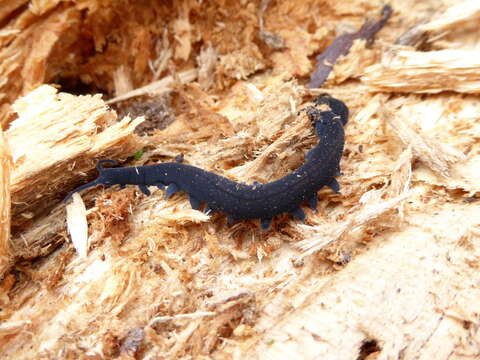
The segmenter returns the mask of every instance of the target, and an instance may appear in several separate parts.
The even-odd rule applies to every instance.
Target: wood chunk
[[[13,160],[15,165],[11,181],[12,205],[12,222],[15,227],[48,210],[80,182],[86,180],[86,174],[94,168],[97,158],[125,158],[132,155],[140,146],[138,139],[132,134],[136,126],[142,122],[142,117],[132,120],[127,117],[117,123],[116,114],[107,108],[100,95],[76,96],[64,93],[57,93],[56,89],[45,84],[17,101],[13,106],[19,117],[12,123],[6,134],[11,147]]]
[[[450,49],[426,52],[407,50],[402,47],[391,47],[384,55],[382,61],[367,68],[361,79],[364,84],[368,86],[368,90],[374,92],[433,93],[438,93],[444,91],[451,91],[474,94],[480,93],[480,60],[476,49]]]

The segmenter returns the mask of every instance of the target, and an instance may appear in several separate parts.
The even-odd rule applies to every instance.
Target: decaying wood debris
[[[377,32],[381,30],[391,15],[393,11],[390,5],[385,5],[382,10],[382,14],[380,20],[376,21],[371,20],[367,20],[357,32],[344,34],[334,40],[332,44],[328,46],[326,50],[319,55],[316,59],[317,62],[316,69],[312,74],[308,86],[310,88],[318,88],[326,81],[336,62],[339,57],[347,55],[355,40],[364,40],[368,43],[372,43]]]
[[[350,359],[452,359],[480,357],[480,289],[480,120],[478,61],[480,2],[473,0],[390,1],[392,13],[369,47],[359,38],[337,60],[321,89],[307,89],[308,80],[316,68],[315,59],[343,34],[351,34],[380,13],[384,2],[318,0],[269,2],[182,1],[171,3],[152,1],[17,1],[0,4],[0,119],[4,131],[0,138],[0,351],[2,359]],[[183,155],[185,162],[243,182],[266,182],[280,178],[299,166],[317,139],[302,109],[320,92],[342,99],[351,108],[339,180],[343,193],[336,194],[327,189],[320,191],[318,212],[306,209],[307,223],[299,223],[287,215],[276,218],[270,231],[261,233],[255,220],[227,226],[225,216],[193,210],[183,193],[166,200],[163,191],[153,188],[149,198],[134,188],[94,188],[76,195],[68,206],[61,201],[71,189],[96,177],[95,161],[112,157],[127,166],[169,161]]]
[[[141,147],[140,143],[132,134],[136,126],[140,124],[141,118],[132,121],[127,117],[116,123],[116,114],[108,109],[99,96],[75,96],[64,93],[57,94],[57,90],[45,84],[17,101],[12,108],[19,114],[6,133],[15,165],[11,175],[10,193],[12,198],[12,245],[15,249],[14,254],[26,258],[33,258],[50,252],[56,247],[49,243],[45,251],[45,243],[39,241],[39,236],[42,231],[51,235],[56,234],[64,227],[52,226],[64,212],[54,211],[59,208],[58,203],[67,188],[72,188],[72,183],[85,177],[95,163],[95,159],[106,157],[125,158],[129,156]],[[34,220],[51,211],[55,215],[46,224],[44,218],[37,224]],[[72,178],[72,173],[79,173],[79,179]],[[34,237],[27,236],[33,231]],[[38,224],[41,230],[39,234]]]
[[[10,242],[10,211],[11,207],[10,190],[10,173],[12,168],[12,164],[9,146],[2,131],[0,129],[0,211],[0,274],[4,274],[12,264],[12,256]]]

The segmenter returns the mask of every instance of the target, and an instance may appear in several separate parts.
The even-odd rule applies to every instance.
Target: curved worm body
[[[143,194],[150,195],[149,186],[156,186],[162,189],[166,187],[166,199],[176,192],[182,190],[188,194],[192,208],[199,209],[202,202],[207,204],[206,211],[222,212],[228,214],[229,222],[247,219],[260,219],[263,231],[268,229],[272,218],[280,213],[290,212],[298,219],[304,221],[305,215],[300,205],[307,201],[314,210],[317,204],[317,192],[325,185],[338,193],[340,187],[334,177],[340,175],[339,164],[342,155],[344,143],[344,134],[343,125],[348,121],[348,109],[343,102],[325,95],[315,99],[315,105],[305,109],[321,142],[308,152],[305,163],[293,172],[278,180],[264,184],[255,183],[251,185],[242,184],[196,167],[176,162],[124,168],[104,168],[102,164],[109,163],[115,165],[117,161],[109,160],[100,160],[97,165],[99,176],[96,180],[77,188],[66,197],[64,202],[74,193],[99,184],[107,186],[119,184],[122,188],[129,184],[138,185]],[[323,104],[330,106],[330,111],[322,111],[317,107]]]

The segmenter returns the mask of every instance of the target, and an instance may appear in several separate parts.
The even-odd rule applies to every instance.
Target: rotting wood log
[[[12,106],[16,99],[20,119],[29,119],[36,128],[18,122],[14,154],[16,194],[35,206],[16,204],[12,220],[18,224],[9,245],[15,261],[0,282],[0,352],[5,359],[76,358],[113,359],[333,359],[430,359],[477,358],[479,353],[480,213],[480,121],[474,70],[462,68],[462,64],[477,66],[473,59],[461,59],[479,47],[478,1],[412,0],[390,2],[395,11],[370,48],[355,40],[348,55],[338,60],[323,88],[310,91],[304,85],[315,67],[314,58],[341,34],[354,32],[369,18],[377,16],[384,2],[323,0],[262,2],[188,1],[24,1],[5,1],[0,8],[0,69],[5,76],[0,84],[0,117],[5,127],[13,121]],[[98,157],[126,158],[136,151],[135,141],[148,145],[128,165],[170,161],[183,153],[185,162],[244,182],[268,182],[282,177],[303,163],[305,154],[317,140],[306,118],[297,113],[322,91],[344,100],[351,112],[339,177],[343,194],[320,191],[318,212],[308,210],[305,225],[286,216],[275,219],[271,232],[260,233],[254,220],[227,226],[225,216],[194,211],[183,193],[165,200],[163,191],[152,188],[148,198],[134,188],[95,188],[80,194],[86,205],[75,217],[82,217],[80,240],[71,246],[65,228],[65,212],[60,195],[97,174],[92,170]],[[158,107],[172,115],[168,126],[134,141],[131,133],[135,120],[118,120],[95,93],[99,91],[115,106],[136,107],[113,96],[138,96],[134,102],[143,102],[146,92],[170,92],[171,100]],[[401,47],[394,43],[413,26],[421,29],[422,47]],[[112,127],[120,127],[132,145],[106,148],[112,139]],[[18,150],[44,132],[58,142],[39,144],[19,156]],[[48,86],[30,92],[42,83],[58,82],[61,93]],[[271,46],[265,38],[272,35],[281,40],[281,46]],[[81,153],[62,161],[76,143]],[[59,140],[62,122],[71,136]],[[403,57],[388,62],[391,48]],[[145,104],[154,104],[161,100],[152,95]],[[83,173],[69,171],[74,162]],[[69,91],[93,95],[77,96],[64,93]],[[187,83],[182,84],[182,75],[189,74]],[[416,65],[401,69],[397,64]]]

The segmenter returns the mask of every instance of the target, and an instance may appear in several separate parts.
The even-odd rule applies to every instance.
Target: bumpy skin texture
[[[153,185],[162,189],[168,186],[166,193],[167,198],[177,191],[182,190],[188,194],[193,208],[198,209],[201,203],[206,203],[208,211],[222,212],[229,216],[229,221],[236,221],[246,219],[261,219],[263,230],[268,229],[271,219],[278,214],[289,212],[302,221],[306,217],[299,206],[307,200],[312,208],[316,208],[317,192],[324,186],[328,186],[338,193],[340,187],[334,177],[340,175],[339,164],[342,155],[344,143],[344,134],[343,125],[348,121],[348,109],[344,103],[327,95],[323,95],[314,100],[315,105],[307,108],[306,113],[313,124],[320,141],[315,147],[308,152],[305,163],[287,176],[269,183],[248,185],[235,182],[223,177],[196,167],[176,162],[125,168],[103,168],[104,163],[117,164],[112,160],[101,160],[97,166],[100,174],[97,179],[74,190],[66,197],[65,201],[75,192],[100,184],[107,186],[118,184],[122,187],[128,184],[138,185],[141,191],[149,196],[150,192],[147,187]],[[328,105],[329,111],[319,110],[322,104]]]

